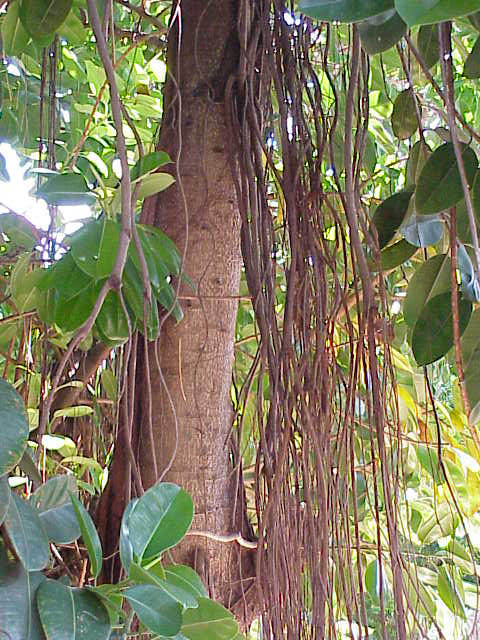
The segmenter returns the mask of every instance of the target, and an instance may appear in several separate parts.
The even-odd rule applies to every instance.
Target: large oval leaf
[[[161,568],[161,576],[156,574],[153,569],[148,570],[133,562],[130,564],[130,578],[132,582],[143,584],[151,584],[159,588],[168,596],[180,604],[184,608],[198,607],[197,597],[192,594],[190,589],[186,589],[164,578],[165,572]],[[158,568],[158,564],[153,568]]]
[[[28,503],[15,494],[12,494],[6,516],[4,522],[4,526],[17,555],[27,571],[38,571],[43,569],[47,566],[49,559],[49,548],[48,539],[44,530],[39,516],[36,510]]]
[[[422,264],[416,271],[409,284],[406,298],[403,309],[404,318],[408,325],[413,327],[421,311],[428,301],[433,297],[451,290],[451,263],[449,257],[445,254],[441,254],[433,257]]]
[[[32,36],[34,40],[40,40],[45,37],[52,36],[55,32],[65,20],[70,12],[73,4],[73,0],[22,0],[21,4],[20,15],[22,21],[26,29]]]
[[[453,345],[453,324],[451,304],[451,294],[447,292],[434,297],[430,300],[422,310],[415,324],[412,335],[412,349],[416,361],[419,366],[427,365],[437,360],[445,355]],[[469,322],[472,311],[472,305],[470,301],[460,300],[458,304],[460,336],[464,332]]]
[[[411,89],[407,89],[398,94],[394,102],[391,120],[392,129],[396,137],[400,139],[405,139],[410,137],[414,134],[418,127],[418,122],[416,114],[415,103]]]
[[[466,620],[466,615],[464,605],[462,599],[459,594],[455,584],[455,574],[458,570],[454,567],[449,567],[448,571],[443,564],[439,569],[438,576],[437,590],[440,597],[450,610],[456,615]]]
[[[184,612],[182,628],[180,632],[190,640],[205,640],[206,637],[210,640],[230,640],[235,636],[238,631],[238,625],[230,612],[218,603],[206,598],[199,598],[198,601],[199,606],[195,609],[189,609]]]
[[[46,640],[43,632],[35,601],[38,588],[46,578],[41,572],[27,572],[19,561],[10,565],[6,574],[0,581],[0,638],[9,638],[21,640]]]
[[[133,560],[133,547],[130,540],[129,525],[129,518],[132,511],[139,499],[132,499],[126,507],[123,514],[121,523],[119,547],[121,562],[128,576],[130,567]]]
[[[89,276],[95,280],[100,280],[106,278],[110,275],[114,265],[119,242],[121,229],[120,225],[110,220],[90,222],[72,236],[71,243],[71,253],[76,265]]]
[[[138,558],[145,559],[152,558],[178,543],[185,535],[193,519],[193,503],[190,495],[177,485],[170,483],[162,483],[153,486],[141,497],[129,517],[129,537]]]
[[[407,213],[412,194],[412,190],[405,190],[397,193],[384,200],[377,208],[373,216],[373,223],[376,227],[380,249],[384,248],[393,237],[401,225]]]
[[[405,225],[400,230],[406,241],[418,248],[431,246],[437,244],[441,239],[444,233],[444,224],[439,215],[423,216],[418,216],[413,214]]]
[[[70,492],[75,492],[77,488],[75,477],[68,475],[55,477],[50,479],[36,490],[32,498],[38,512],[48,538],[52,541],[59,544],[64,544],[69,543],[77,539],[81,533],[73,507],[70,498]]]
[[[89,188],[84,178],[81,174],[73,173],[65,173],[51,176],[37,191],[37,197],[44,199],[48,204],[63,205],[70,205],[93,204],[95,201],[95,194]],[[55,4],[62,4],[63,1]],[[36,3],[40,0],[34,0]]]
[[[396,44],[405,34],[407,30],[407,25],[393,8],[376,16],[367,19],[361,22],[357,25],[362,45],[366,52],[370,54],[376,54],[387,50]]]
[[[180,629],[182,622],[182,608],[180,604],[158,587],[150,584],[141,584],[130,588],[125,591],[125,595],[138,617],[149,629],[155,633],[166,636],[174,636]]]
[[[391,270],[402,264],[411,258],[417,252],[417,247],[409,243],[405,240],[401,240],[394,244],[383,249],[380,254],[381,264],[380,263],[381,270]]]
[[[96,578],[100,573],[102,565],[102,550],[100,540],[92,518],[78,498],[74,495],[70,493],[70,498],[74,509],[81,532],[82,537],[87,549],[90,561],[91,571],[92,575]]]
[[[12,470],[21,459],[26,448],[29,431],[28,419],[23,400],[13,386],[1,378],[0,381],[0,476],[5,474]]]
[[[102,603],[91,590],[72,588],[54,580],[47,580],[39,587],[37,595],[37,601],[40,617],[48,640],[106,640],[110,637],[111,627],[107,610]]]
[[[464,197],[460,176],[452,143],[448,142],[436,149],[428,159],[419,176],[415,196],[415,202],[416,212],[423,215],[441,212],[453,206]],[[473,182],[478,166],[477,156],[473,150],[461,142],[463,160],[469,185]]]
[[[439,60],[440,55],[439,52],[438,25],[425,25],[420,27],[417,38],[417,46],[420,53],[427,68],[433,67]]]
[[[357,22],[379,14],[393,8],[393,0],[363,0],[360,2],[357,0],[301,0],[299,4],[300,10],[307,15],[322,20],[328,21],[351,22]]]
[[[25,29],[19,17],[20,1],[14,0],[8,6],[7,16],[2,21],[1,31],[3,51],[6,56],[19,57],[25,50],[31,38]]]
[[[184,565],[176,564],[174,565],[168,565],[165,569],[166,580],[171,583],[191,593],[195,598],[202,597],[207,597],[207,592],[199,575],[191,567]]]
[[[456,17],[467,15],[479,10],[478,0],[395,0],[395,7],[398,12],[410,27],[419,24],[431,24],[446,21]]]

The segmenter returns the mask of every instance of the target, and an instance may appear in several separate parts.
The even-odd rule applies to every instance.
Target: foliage
[[[52,229],[43,236],[13,210],[0,215],[3,256],[10,259],[1,277],[0,349],[5,377],[21,389],[22,398],[6,380],[0,380],[0,514],[4,542],[0,551],[0,626],[14,638],[105,638],[133,630],[133,612],[141,628],[163,637],[234,638],[238,625],[222,606],[209,600],[198,576],[188,567],[164,564],[165,554],[186,535],[193,513],[190,496],[176,485],[159,483],[128,505],[123,516],[119,553],[126,578],[118,584],[95,585],[102,566],[102,553],[95,527],[77,492],[98,495],[106,484],[116,410],[107,416],[105,401],[115,408],[118,394],[118,359],[110,354],[89,391],[89,403],[62,407],[36,441],[42,477],[30,456],[29,431],[35,432],[55,368],[69,342],[94,311],[98,296],[113,270],[122,233],[121,188],[115,168],[118,157],[105,72],[89,32],[84,4],[12,0],[1,18],[2,48],[7,63],[0,68],[2,99],[0,138],[37,163],[35,195],[48,203]],[[392,314],[391,356],[397,384],[401,435],[387,439],[389,464],[404,471],[399,523],[405,594],[424,627],[460,625],[476,606],[479,534],[480,453],[473,435],[480,416],[479,368],[480,296],[475,241],[451,130],[444,127],[445,104],[430,83],[423,85],[421,64],[405,65],[407,28],[425,66],[439,85],[441,69],[437,22],[454,19],[455,102],[459,112],[460,154],[477,224],[480,220],[480,197],[478,88],[468,80],[479,77],[478,0],[423,2],[392,0],[303,0],[299,8],[319,20],[355,23],[364,51],[370,55],[369,97],[371,118],[364,145],[362,199],[371,214],[363,233],[376,237],[376,250],[366,249],[371,278],[384,277],[390,310],[397,301],[402,313]],[[144,30],[136,41],[137,16],[119,3],[114,4],[114,22],[122,34],[116,40],[116,79],[127,117],[124,122],[135,212],[146,198],[171,186],[171,158],[155,148],[157,124],[162,116],[166,3],[159,3],[139,21]],[[81,347],[87,354],[93,345],[120,348],[137,329],[151,341],[159,335],[163,313],[182,319],[173,279],[183,276],[182,259],[172,241],[157,228],[136,224],[138,242],[130,240],[120,288],[109,290]],[[359,536],[349,577],[365,602],[366,624],[379,637],[386,622],[394,625],[393,570],[387,558],[381,564],[376,554],[377,528],[385,525],[386,498],[370,470],[378,463],[379,451],[373,430],[365,427],[368,380],[358,377],[354,393],[355,433],[350,444],[356,461],[353,475],[339,453],[337,473],[353,477],[355,492],[345,490],[344,505],[356,518],[349,535]],[[233,398],[249,506],[254,506],[252,470],[255,466],[260,428],[256,415],[258,397],[270,394],[265,373],[256,368],[259,343],[255,314],[247,302],[238,312]],[[325,71],[321,88],[326,110],[335,101],[339,123],[331,141],[330,159],[322,159],[323,185],[340,213],[338,193],[345,189],[345,96],[335,97]],[[283,237],[285,206],[278,183],[269,184],[275,208],[275,262],[287,266],[276,290],[277,318],[283,318],[290,256]],[[43,51],[49,51],[60,77],[50,116],[57,130],[49,133],[44,112]],[[98,442],[86,452],[81,438],[54,433],[54,421],[74,422],[83,416],[96,425]],[[88,203],[98,214],[70,236],[62,237],[61,208]],[[347,377],[352,369],[349,327],[340,321],[334,330],[336,366]],[[333,220],[323,239],[345,271],[345,281],[356,279]],[[335,613],[339,623],[349,620],[350,629],[363,621],[348,611],[339,569],[336,574]],[[276,148],[282,136],[276,112],[269,135],[272,163],[278,173],[284,169]],[[346,42],[350,32],[343,23],[330,29],[339,42]],[[334,70],[343,66],[342,52],[331,50],[329,64]],[[9,181],[8,165],[0,154],[0,179]],[[78,568],[88,556],[91,578],[83,578]],[[311,600],[308,572],[304,573],[306,601]],[[25,343],[35,355],[20,362]],[[463,363],[464,395],[460,393],[459,362]],[[62,567],[76,567],[71,580]],[[77,379],[66,376],[63,382],[72,387]],[[153,296],[146,296],[146,275]],[[13,372],[14,352],[20,364]],[[250,294],[244,279],[242,294]],[[84,548],[74,544],[81,536]]]

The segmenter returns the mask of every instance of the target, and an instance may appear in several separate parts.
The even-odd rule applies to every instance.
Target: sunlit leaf
[[[207,637],[211,640],[230,640],[238,633],[238,625],[231,613],[218,603],[205,598],[199,598],[198,601],[199,606],[194,609],[187,609],[184,613],[181,631],[189,640],[203,640]]]
[[[413,327],[421,311],[428,301],[433,297],[451,290],[451,264],[450,259],[445,253],[431,258],[421,265],[415,272],[409,283],[407,294],[403,309],[403,314],[406,322]]]
[[[478,10],[478,0],[414,0],[395,0],[395,8],[405,21],[410,27],[419,24],[431,24],[446,21],[456,17],[466,15]]]

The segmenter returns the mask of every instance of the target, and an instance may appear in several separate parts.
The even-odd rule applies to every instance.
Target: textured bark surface
[[[154,469],[149,426],[149,402],[145,376],[145,355],[140,340],[137,361],[136,402],[134,440],[145,488],[154,483],[175,458],[163,479],[178,483],[192,494],[196,512],[192,529],[221,533],[243,530],[244,535],[249,535],[244,527],[243,496],[235,500],[236,483],[230,456],[229,437],[233,418],[230,394],[237,301],[241,268],[240,223],[229,159],[230,150],[225,122],[224,101],[225,84],[238,63],[238,46],[235,39],[237,2],[233,0],[181,0],[181,13],[172,30],[169,45],[169,72],[174,77],[168,81],[165,94],[165,113],[158,147],[178,159],[179,179],[175,185],[148,202],[143,213],[143,221],[158,225],[174,240],[181,253],[186,248],[184,269],[197,288],[196,293],[182,283],[179,296],[191,298],[180,302],[186,316],[179,325],[169,318],[164,324],[158,346],[162,376],[156,371],[153,347],[149,348],[151,376],[152,426],[158,473]],[[212,596],[230,606],[241,597],[239,563],[248,568],[250,561],[238,563],[240,548],[235,544],[221,544],[192,535],[182,547],[175,560],[193,564],[207,583]],[[118,501],[126,458],[121,446],[116,449],[110,489],[100,511],[100,519],[117,521],[124,506]],[[237,502],[237,514],[232,513]]]

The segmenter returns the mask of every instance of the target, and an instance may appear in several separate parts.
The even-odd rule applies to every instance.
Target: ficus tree
[[[480,207],[478,99],[480,4],[479,0],[347,0],[284,2],[279,0],[79,1],[9,0],[0,13],[2,43],[0,139],[15,149],[34,184],[31,192],[49,214],[48,229],[37,228],[34,217],[0,195],[2,246],[0,346],[0,420],[4,435],[0,447],[0,630],[10,638],[107,638],[111,637],[240,638],[239,627],[253,638],[406,637],[465,635],[477,623],[480,465],[479,304],[480,251],[477,229]],[[90,205],[90,216],[75,232],[64,235],[68,206]],[[2,146],[0,176],[6,186],[11,180],[11,152]]]

